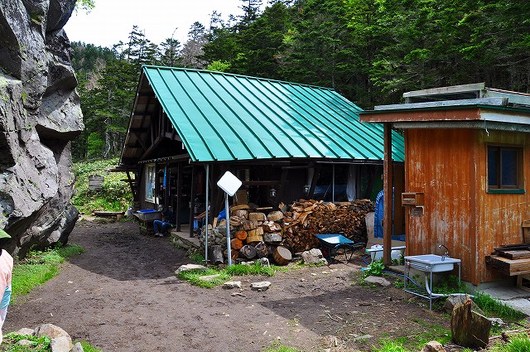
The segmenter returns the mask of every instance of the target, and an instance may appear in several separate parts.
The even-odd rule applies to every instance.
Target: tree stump
[[[485,348],[489,341],[491,325],[491,321],[482,315],[473,311],[472,310],[472,300],[468,299],[465,303],[456,305],[452,311],[451,328],[453,342],[464,347],[473,348]]]

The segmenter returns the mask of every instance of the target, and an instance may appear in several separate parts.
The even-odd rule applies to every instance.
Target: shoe
[[[155,233],[154,236],[159,237],[163,237],[163,234],[159,233]]]

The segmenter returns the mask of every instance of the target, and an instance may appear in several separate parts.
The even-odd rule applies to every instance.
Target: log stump
[[[482,315],[473,311],[472,310],[472,300],[468,299],[465,303],[456,305],[452,311],[451,328],[453,342],[464,347],[473,348],[484,348],[488,344],[490,335],[491,321]]]

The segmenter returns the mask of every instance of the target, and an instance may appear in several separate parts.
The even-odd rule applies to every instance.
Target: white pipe
[[[225,192],[225,208],[226,214],[225,212],[226,228],[227,249],[227,255],[228,265],[231,266],[232,265],[231,254],[231,245],[230,241],[231,241],[230,235],[230,231],[229,218],[230,218],[229,213],[229,206],[228,193]]]
[[[473,296],[466,293],[460,293],[442,294],[438,294],[431,292],[430,288],[429,287],[428,277],[429,276],[425,275],[425,284],[426,290],[430,297],[439,298],[439,297],[458,296],[462,296],[467,295],[471,297],[473,297]]]

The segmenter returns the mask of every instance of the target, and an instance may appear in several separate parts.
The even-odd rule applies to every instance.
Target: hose
[[[425,275],[425,286],[426,290],[430,297],[438,298],[442,297],[457,296],[468,296],[473,297],[473,296],[466,293],[459,293],[443,294],[439,294],[431,292],[429,286],[428,277],[429,276]]]

